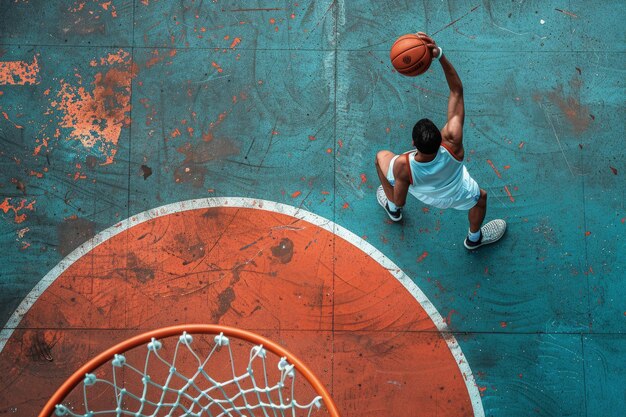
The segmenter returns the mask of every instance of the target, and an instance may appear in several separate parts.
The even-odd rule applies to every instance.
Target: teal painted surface
[[[626,397],[623,390],[623,376],[626,371],[624,357],[624,345],[626,341],[623,334],[619,335],[610,334],[585,336],[583,342],[586,377],[590,383],[586,384],[586,394],[587,408],[596,412],[604,411],[609,414],[614,411],[619,413],[626,408]],[[613,387],[622,387],[622,391],[618,390]]]
[[[609,402],[603,404],[590,397],[585,398],[585,387],[593,386],[593,382],[588,380],[585,385],[585,364],[581,336],[574,334],[538,334],[530,335],[489,333],[470,336],[464,342],[473,353],[473,370],[476,374],[477,384],[481,392],[486,416],[512,415],[565,416],[612,415],[608,409],[604,408]]]
[[[38,60],[37,85],[0,85],[0,175],[0,202],[33,204],[33,210],[1,212],[0,320],[4,322],[34,285],[70,251],[92,235],[133,214],[171,202],[206,196],[239,196],[261,198],[298,206],[335,221],[373,244],[410,275],[448,321],[482,387],[485,412],[490,416],[605,416],[624,408],[626,374],[622,364],[626,348],[625,234],[626,230],[625,96],[626,46],[622,23],[626,15],[622,2],[570,2],[373,2],[214,2],[114,1],[105,9],[99,2],[37,2],[1,2],[0,62]],[[391,71],[387,49],[396,36],[416,29],[433,33],[459,72],[466,91],[466,164],[474,177],[490,194],[488,216],[506,218],[510,231],[500,244],[468,254],[461,245],[467,226],[466,212],[429,210],[413,199],[408,204],[403,225],[390,224],[375,202],[376,177],[372,161],[377,150],[407,151],[412,124],[420,117],[429,117],[441,125],[445,120],[447,86],[437,62],[426,75],[409,80]],[[64,114],[53,103],[64,84],[92,91],[95,77],[113,68],[127,71],[113,88],[131,101],[130,123],[123,123],[115,145],[86,147],[68,137],[73,129],[61,126]],[[129,65],[105,64],[99,60],[122,50]],[[49,137],[48,148],[33,156],[43,137]],[[16,224],[15,215],[27,214],[25,220]],[[113,163],[103,165],[115,148]]]
[[[133,91],[133,117],[137,136],[147,139],[132,143],[131,162],[137,172],[143,163],[153,168],[153,176],[145,181],[141,175],[131,175],[131,211],[138,212],[169,202],[182,200],[181,196],[248,196],[307,207],[326,217],[332,217],[334,126],[334,85],[332,68],[334,51],[229,50],[225,53],[221,51],[203,50],[178,51],[172,59],[167,55],[170,50],[158,50],[168,57],[161,66],[145,64],[155,55],[153,50],[141,49],[134,57],[142,71],[136,78],[143,83]],[[223,70],[219,73],[212,65],[213,61]],[[201,62],[196,66],[189,66],[188,62]]]

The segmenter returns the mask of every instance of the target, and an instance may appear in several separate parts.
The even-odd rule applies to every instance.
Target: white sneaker
[[[476,242],[470,241],[468,237],[465,238],[464,245],[468,250],[473,250],[481,246],[493,243],[501,239],[504,234],[506,230],[507,225],[505,221],[501,219],[495,219],[483,225],[480,230],[481,234],[480,239]]]
[[[388,198],[387,198],[382,185],[378,187],[376,195],[378,203],[382,206],[392,221],[397,222],[402,219],[402,210],[403,209],[399,208],[395,211],[390,211],[388,203]]]

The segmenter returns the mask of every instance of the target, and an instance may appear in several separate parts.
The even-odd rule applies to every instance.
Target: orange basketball
[[[431,64],[432,60],[432,55],[424,40],[419,37],[415,34],[406,34],[398,38],[391,47],[390,53],[390,57],[392,64],[397,71],[402,74],[408,76],[417,76],[427,71]]]

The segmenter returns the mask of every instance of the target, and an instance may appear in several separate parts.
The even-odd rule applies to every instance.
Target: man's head
[[[412,132],[413,143],[419,152],[425,154],[433,154],[437,152],[442,142],[441,134],[439,130],[431,120],[427,119],[420,119],[415,125]]]

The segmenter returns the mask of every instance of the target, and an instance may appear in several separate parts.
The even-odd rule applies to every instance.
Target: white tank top
[[[432,204],[442,200],[446,200],[458,196],[463,187],[463,179],[465,175],[469,175],[462,161],[457,159],[452,153],[442,145],[434,159],[428,162],[418,162],[414,160],[415,151],[409,153],[408,157],[411,176],[411,183],[409,187],[409,191],[412,195],[427,204]]]

